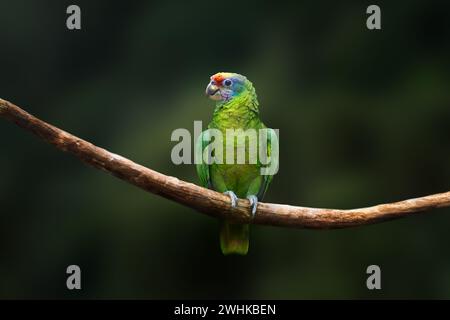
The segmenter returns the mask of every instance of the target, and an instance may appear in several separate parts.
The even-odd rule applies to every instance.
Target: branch
[[[450,206],[450,192],[443,193],[392,203],[357,209],[347,210],[311,208],[269,203],[259,203],[255,218],[251,219],[249,200],[239,199],[236,208],[231,209],[229,197],[220,193],[160,173],[135,163],[130,160],[101,148],[55,127],[29,114],[20,108],[7,101],[0,99],[0,117],[10,121],[22,128],[33,133],[42,140],[51,144],[61,151],[71,153],[85,163],[98,169],[108,172],[117,177],[140,188],[199,211],[216,218],[224,218],[238,222],[288,227],[324,229],[342,228],[369,224],[408,216],[431,209]]]

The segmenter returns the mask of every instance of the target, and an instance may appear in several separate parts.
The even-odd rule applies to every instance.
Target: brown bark
[[[236,208],[231,208],[229,197],[220,193],[160,173],[135,163],[130,160],[101,148],[53,126],[29,114],[17,106],[7,101],[0,99],[0,117],[10,121],[22,128],[33,133],[41,139],[53,145],[59,150],[71,153],[84,162],[98,169],[108,172],[121,179],[149,192],[156,194],[217,218],[225,218],[236,221],[257,224],[287,227],[324,229],[341,228],[363,225],[409,216],[435,208],[450,207],[450,192],[441,193],[403,201],[357,209],[346,210],[313,208],[259,202],[255,218],[251,219],[249,200],[240,199]]]

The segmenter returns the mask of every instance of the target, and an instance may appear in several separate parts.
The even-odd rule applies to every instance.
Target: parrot
[[[245,152],[245,159],[250,158],[249,147],[252,137],[246,136],[242,137],[239,144],[239,135],[243,135],[249,128],[257,131],[261,129],[272,130],[267,136],[265,151],[270,158],[273,143],[278,143],[278,137],[273,129],[268,129],[261,120],[259,114],[259,104],[254,86],[246,77],[238,73],[226,72],[219,72],[210,77],[206,90],[206,96],[216,102],[212,118],[207,130],[201,133],[196,142],[196,148],[203,153],[210,143],[211,137],[207,131],[213,129],[218,130],[226,137],[227,129],[234,129],[237,136],[230,145],[234,152],[234,162],[230,163],[225,161],[213,163],[197,162],[196,169],[200,182],[202,186],[229,195],[231,207],[236,207],[238,198],[247,198],[250,204],[252,219],[256,213],[258,201],[262,200],[274,175],[272,174],[262,175],[260,170],[263,165],[258,156],[257,161],[240,163],[236,160],[239,149]],[[222,219],[220,223],[220,248],[224,255],[234,254],[239,255],[247,255],[249,246],[249,225],[236,223]],[[278,169],[278,155],[272,155],[271,161],[275,162]],[[228,152],[225,138],[223,138],[224,149]],[[260,146],[259,139],[256,143]]]

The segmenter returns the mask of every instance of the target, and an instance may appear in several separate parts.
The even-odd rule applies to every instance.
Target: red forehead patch
[[[216,74],[211,77],[213,81],[214,80],[217,84],[221,84],[222,82],[225,78],[223,75],[224,74],[219,73],[217,74]]]

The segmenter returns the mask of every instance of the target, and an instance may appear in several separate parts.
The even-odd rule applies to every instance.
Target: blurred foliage
[[[193,128],[193,120],[209,121],[214,106],[202,94],[211,74],[220,71],[234,71],[247,75],[257,88],[263,119],[268,126],[281,129],[281,168],[264,200],[305,206],[349,208],[388,202],[449,190],[450,182],[450,9],[447,1],[377,1],[382,9],[382,31],[368,31],[365,26],[367,1],[304,1],[268,3],[253,1],[186,1],[148,2],[75,1],[82,9],[82,31],[70,31],[65,28],[66,8],[72,1],[0,1],[0,95],[53,124],[154,169],[190,181],[197,181],[193,165],[176,166],[170,162],[171,132],[178,127]],[[223,257],[219,251],[217,221],[179,205],[149,194],[89,167],[3,121],[0,125],[1,146],[0,161],[0,298],[450,298],[450,253],[446,250],[449,241],[450,209],[443,209],[408,219],[352,229],[325,231],[298,230],[252,226],[250,251],[247,257]],[[82,292],[72,292],[65,289],[66,266],[77,263],[82,269]],[[373,293],[365,288],[367,265],[378,264],[382,269],[382,291]]]

